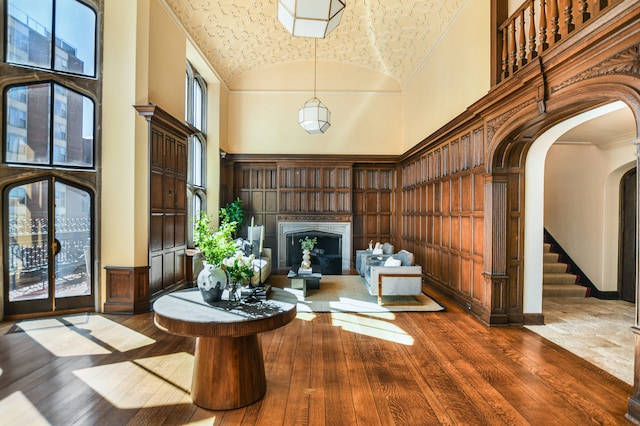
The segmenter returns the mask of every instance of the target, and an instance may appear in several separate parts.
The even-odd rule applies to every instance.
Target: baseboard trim
[[[543,313],[524,313],[523,315],[523,319],[524,325],[544,325],[544,317]]]

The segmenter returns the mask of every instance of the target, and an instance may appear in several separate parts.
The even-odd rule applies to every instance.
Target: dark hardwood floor
[[[437,313],[401,313],[375,316],[346,313],[302,314],[288,326],[261,335],[268,390],[261,401],[240,409],[224,412],[206,411],[192,404],[189,396],[194,340],[164,333],[154,326],[152,313],[129,316],[85,314],[34,320],[28,332],[16,328],[13,323],[0,323],[0,425],[51,425],[177,425],[181,424],[256,425],[616,425],[631,424],[624,418],[632,387],[525,328],[488,328],[444,296],[428,291],[448,309]]]

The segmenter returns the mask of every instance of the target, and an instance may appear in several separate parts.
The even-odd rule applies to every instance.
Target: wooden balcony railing
[[[498,83],[514,75],[517,71],[555,45],[559,44],[588,23],[622,0],[538,0],[526,0],[498,29],[498,52],[501,52],[498,77]]]

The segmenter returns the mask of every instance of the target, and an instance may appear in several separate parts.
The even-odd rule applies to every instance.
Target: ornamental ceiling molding
[[[596,65],[553,87],[550,92],[554,93],[566,87],[576,83],[582,81],[595,77],[604,76],[615,74],[619,74],[635,76],[640,76],[640,45],[636,45],[618,53]]]
[[[326,42],[318,43],[318,60],[336,62],[369,68],[396,79],[403,88],[411,80],[454,19],[464,0],[382,0],[378,1],[348,0],[340,25],[325,38]],[[164,0],[164,2],[213,66],[216,72],[229,88],[236,77],[248,71],[274,64],[313,60],[312,39],[291,36],[277,19],[277,0],[236,1],[224,0]]]

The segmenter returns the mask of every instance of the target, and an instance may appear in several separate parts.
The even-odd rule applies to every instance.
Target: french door
[[[8,237],[4,244],[4,283],[5,315],[14,315],[94,308],[92,246],[93,198],[87,190],[52,177],[20,182],[6,188],[4,194],[4,234]]]

